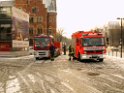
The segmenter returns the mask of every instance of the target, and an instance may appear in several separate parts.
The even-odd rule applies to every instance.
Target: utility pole
[[[120,56],[122,59],[123,49],[123,27],[122,22],[124,19],[124,18],[116,18],[121,21],[121,29],[120,42],[120,47],[121,45],[120,50],[121,48],[120,52]]]

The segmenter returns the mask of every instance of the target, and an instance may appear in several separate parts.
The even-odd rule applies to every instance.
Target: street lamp
[[[122,59],[122,54],[123,50],[122,52],[123,44],[123,34],[122,30],[123,32],[122,20],[124,20],[124,18],[122,18],[118,17],[120,18],[116,18],[121,21],[121,30],[120,43],[121,47],[120,56]]]

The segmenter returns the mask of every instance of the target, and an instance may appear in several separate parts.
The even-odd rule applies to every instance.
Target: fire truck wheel
[[[81,61],[80,53],[78,53],[78,61]]]
[[[34,58],[37,60],[39,60],[39,57]]]
[[[103,58],[99,59],[98,58],[99,62],[103,62]]]

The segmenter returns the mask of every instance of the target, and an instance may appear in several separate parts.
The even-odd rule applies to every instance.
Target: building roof
[[[48,9],[46,10],[49,12],[56,12],[56,0],[43,0],[43,4],[46,6],[44,7]],[[7,1],[3,0],[0,0],[0,6],[7,6],[5,5],[10,6],[12,6],[13,5],[15,0],[5,0]]]
[[[45,4],[45,8],[46,7],[48,12],[56,12],[56,0],[43,0],[43,4]]]

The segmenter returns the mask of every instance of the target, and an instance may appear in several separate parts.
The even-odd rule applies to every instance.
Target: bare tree
[[[62,42],[63,40],[64,30],[60,28],[60,29],[57,30],[56,37],[57,41]]]

